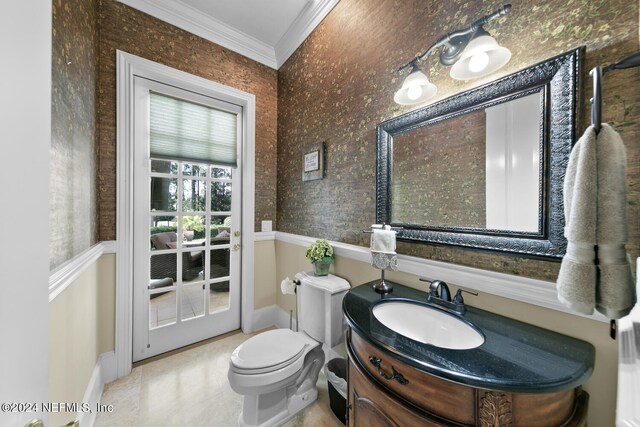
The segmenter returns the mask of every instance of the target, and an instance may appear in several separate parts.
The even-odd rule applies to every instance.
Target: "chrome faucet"
[[[451,294],[447,284],[443,281],[439,280],[432,280],[429,289],[429,296],[441,299],[441,300],[449,302],[451,301]],[[419,279],[422,280],[424,279]]]
[[[464,315],[466,311],[462,294],[464,292],[477,296],[477,292],[470,291],[460,288],[459,287],[453,299],[451,297],[451,293],[448,286],[444,281],[438,280],[431,280],[420,278],[420,281],[430,282],[430,284],[426,302],[440,307],[446,310],[460,315]]]

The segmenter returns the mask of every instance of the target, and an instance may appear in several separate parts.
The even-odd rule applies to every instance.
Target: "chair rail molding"
[[[609,319],[599,313],[592,315],[583,315],[572,311],[558,301],[555,283],[547,281],[513,275],[427,259],[399,254],[398,259],[398,271],[419,276],[433,277],[484,293],[499,296],[598,321],[609,323]],[[370,250],[364,247],[338,242],[329,242],[334,250],[334,254],[366,263],[370,263]],[[276,231],[275,240],[306,247],[315,242],[316,238]]]
[[[255,232],[254,237],[254,241],[266,241],[275,240],[276,232],[274,231],[270,231],[272,232]]]
[[[116,241],[102,241],[88,248],[74,257],[50,272],[49,283],[49,304],[78,278],[86,269],[92,265],[104,254],[114,254],[116,251]]]
[[[129,374],[132,368],[133,326],[132,310],[133,304],[133,193],[133,94],[134,80],[136,76],[176,86],[199,93],[215,91],[218,97],[243,107],[243,131],[244,139],[242,181],[242,231],[241,244],[242,248],[241,287],[241,329],[247,333],[252,332],[254,296],[254,247],[255,175],[255,116],[256,100],[254,95],[121,51],[117,49],[116,84],[117,103],[116,122],[117,131],[116,228],[117,247],[116,256],[116,322],[115,353],[118,378]]]

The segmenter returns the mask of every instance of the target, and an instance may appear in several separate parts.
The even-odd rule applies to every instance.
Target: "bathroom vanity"
[[[595,350],[590,343],[468,306],[465,314],[452,319],[478,331],[483,338],[480,345],[464,349],[464,343],[456,342],[438,347],[399,334],[379,321],[374,312],[374,307],[397,302],[432,310],[443,310],[425,306],[426,292],[395,284],[392,294],[384,296],[374,293],[370,283],[352,289],[344,298],[343,309],[349,328],[346,336],[348,359],[348,426],[355,426],[519,426],[586,426],[588,395],[580,387],[593,372]],[[438,331],[438,322],[414,322],[411,328]]]

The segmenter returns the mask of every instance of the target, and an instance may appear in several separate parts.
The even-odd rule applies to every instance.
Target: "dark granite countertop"
[[[426,300],[426,291],[420,291],[393,283],[394,289],[392,293],[384,297],[372,291],[371,282],[350,290],[343,300],[343,310],[347,321],[353,331],[375,346],[392,354],[403,362],[429,374],[458,383],[485,389],[529,393],[551,393],[577,387],[586,381],[594,369],[595,349],[590,343],[469,306],[463,318],[481,330],[485,337],[485,342],[477,348],[466,350],[451,350],[417,342],[396,333],[379,322],[372,314],[372,302],[402,298],[421,301]]]

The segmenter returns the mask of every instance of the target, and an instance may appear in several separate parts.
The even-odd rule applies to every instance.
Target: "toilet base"
[[[249,391],[244,396],[243,408],[238,421],[239,426],[246,427],[274,427],[280,425],[317,400],[318,393],[316,385],[320,371],[324,363],[324,353],[320,344],[309,339],[312,346],[304,356],[303,366],[291,376],[273,384],[265,384],[261,387],[244,387],[243,391]],[[234,376],[235,380],[232,384],[238,385],[238,376]]]
[[[284,423],[293,417],[299,412],[316,401],[318,393],[316,386],[299,395],[296,395],[286,398],[286,390],[278,390],[269,394],[257,395],[245,395],[243,406],[243,410],[240,414],[238,421],[239,427],[275,427]],[[245,419],[245,412],[248,408],[250,413],[257,415],[258,419],[250,420]],[[264,419],[268,418],[260,423],[259,419]]]

